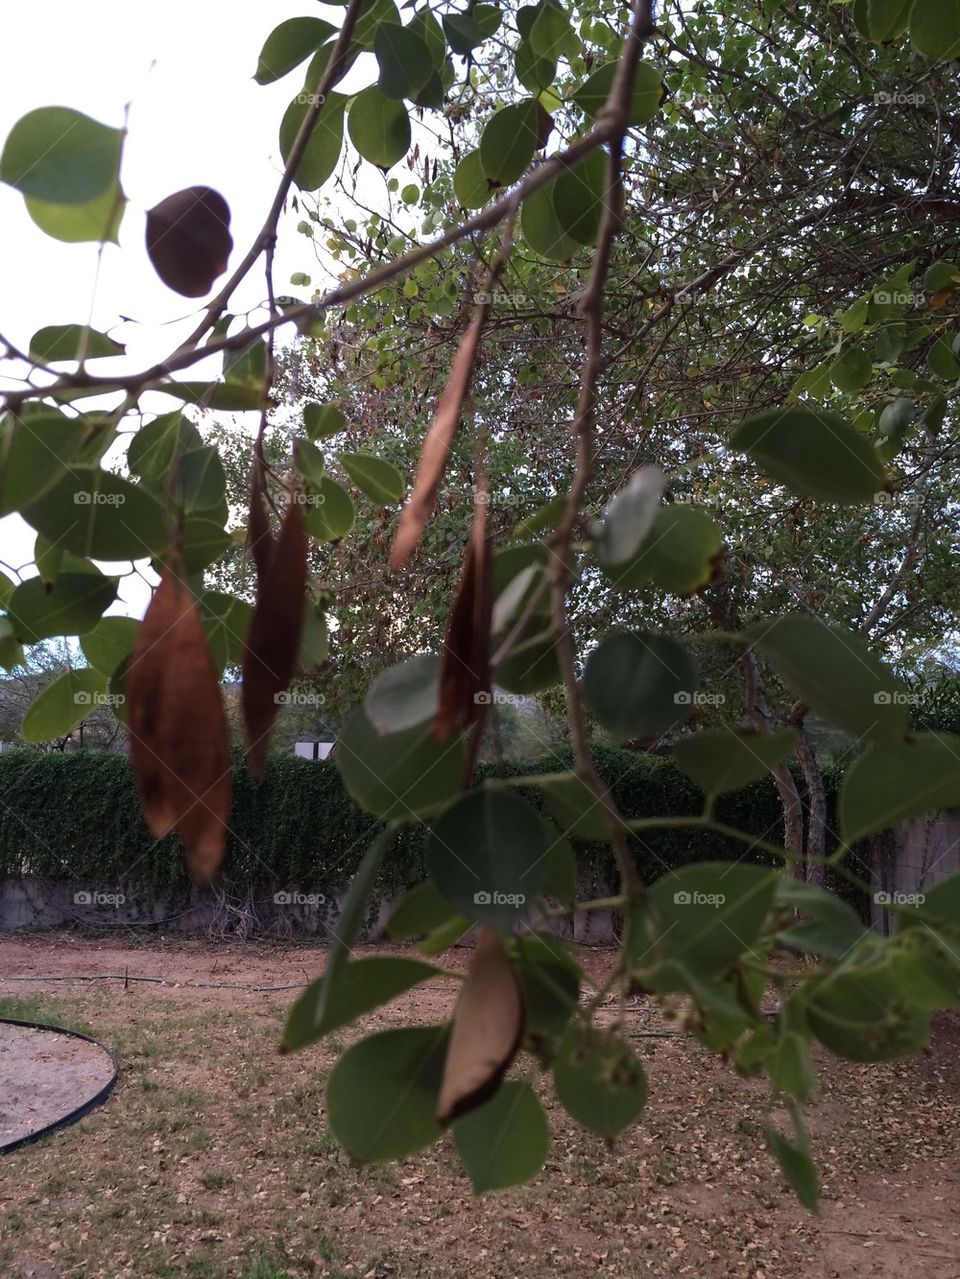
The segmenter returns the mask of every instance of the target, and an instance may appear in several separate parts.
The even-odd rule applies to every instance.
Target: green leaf
[[[441,25],[428,8],[424,8],[414,14],[408,28],[422,40],[428,51],[431,64],[436,71],[442,70],[447,54],[447,46]]]
[[[515,73],[518,81],[532,93],[538,93],[551,85],[556,75],[557,59],[537,53],[529,39],[522,39],[517,47],[515,58]]]
[[[872,376],[872,362],[868,354],[859,347],[852,346],[847,348],[831,366],[831,377],[835,386],[843,393],[853,395],[863,389]]]
[[[615,634],[593,650],[587,661],[583,682],[584,699],[603,727],[619,742],[637,738],[647,740],[657,738],[684,721],[691,712],[698,681],[695,664],[685,649],[666,637],[639,632]]]
[[[22,510],[23,516],[31,526],[55,544],[78,555],[104,560],[138,559],[161,552],[168,543],[168,531],[161,506],[145,489],[109,472],[89,467],[77,467],[61,478],[53,488]]]
[[[126,206],[126,198],[117,182],[107,192],[84,204],[58,204],[27,197],[25,201],[27,212],[36,225],[50,237],[68,243],[91,242],[118,243],[119,228]]]
[[[14,628],[8,617],[0,616],[0,666],[9,672],[23,664],[24,656],[22,648],[14,633]]]
[[[788,907],[804,918],[777,933],[778,943],[835,960],[843,959],[863,938],[868,930],[850,906],[836,895],[810,883],[783,876],[777,884],[776,904]]]
[[[651,965],[656,958],[687,966],[695,975],[706,976],[723,972],[751,947],[761,932],[772,904],[779,877],[776,869],[743,863],[702,862],[687,865],[658,879],[648,890],[646,902],[640,911],[641,933],[637,941],[645,965]]]
[[[106,677],[111,676],[123,659],[129,655],[133,648],[140,624],[136,619],[122,616],[103,617],[93,629],[81,636],[80,643],[81,650],[93,669]]]
[[[263,388],[236,382],[191,382],[166,382],[155,389],[180,400],[203,408],[233,411],[260,410],[263,406]]]
[[[84,325],[68,324],[69,325],[47,326],[37,331],[30,340],[29,353],[43,363],[107,357],[124,354],[126,348],[107,335]]]
[[[524,174],[532,160],[538,144],[539,126],[538,103],[532,98],[499,110],[488,121],[483,130],[480,143],[480,156],[483,170],[491,183],[501,186],[511,185]]]
[[[913,6],[913,0],[868,0],[867,19],[868,34],[874,41],[882,43],[899,38],[907,29],[910,11]]]
[[[932,734],[915,734],[906,741],[894,744],[881,742],[857,758],[845,774],[839,797],[839,813],[841,832],[845,842],[850,844],[907,818],[942,809],[960,806],[960,735]]]
[[[27,711],[21,727],[21,734],[27,742],[39,743],[65,736],[91,713],[106,690],[107,676],[90,668],[67,670],[39,694]]]
[[[543,1057],[545,1050],[552,1050],[553,1042],[563,1035],[578,1007],[582,970],[556,936],[544,937],[526,931],[523,935],[508,939],[507,943],[522,990],[525,1015],[525,1034],[528,1045]]]
[[[608,175],[607,158],[602,148],[591,152],[572,167],[564,170],[552,184],[554,205],[558,222],[564,234],[584,245],[594,245],[599,230],[604,206]]]
[[[608,503],[604,511],[603,524],[595,534],[598,560],[606,568],[616,568],[631,563],[643,544],[657,517],[666,479],[659,466],[644,466],[635,472],[624,487]]]
[[[946,260],[938,260],[931,264],[925,273],[922,285],[927,293],[934,293],[948,287],[954,288],[960,279],[960,262]]]
[[[27,196],[43,201],[63,205],[84,205],[112,190],[117,182],[124,131],[106,126],[75,110],[64,107],[45,107],[31,111],[16,123],[8,136],[0,160],[0,178]]]
[[[354,30],[353,43],[359,49],[373,50],[376,33],[382,25],[389,23],[401,25],[400,15],[394,0],[362,0],[359,16]]]
[[[377,29],[374,42],[374,48],[380,72],[378,86],[382,94],[389,98],[400,100],[414,97],[429,80],[434,68],[428,48],[416,30],[393,23],[383,23]]]
[[[634,1122],[646,1104],[648,1093],[647,1079],[641,1062],[625,1043],[613,1034],[577,1026],[570,1031],[561,1044],[553,1068],[553,1080],[557,1097],[569,1114],[581,1124],[602,1137],[612,1140]]]
[[[768,1123],[764,1123],[763,1128],[767,1148],[776,1160],[785,1178],[803,1206],[812,1212],[817,1213],[819,1198],[819,1182],[816,1168],[807,1150],[798,1144],[789,1141]]]
[[[0,515],[5,515],[24,508],[55,486],[62,477],[67,466],[77,459],[94,434],[83,418],[68,418],[58,410],[46,405],[33,409],[7,413],[0,423]]]
[[[366,714],[375,730],[381,735],[415,728],[432,722],[437,712],[442,657],[432,654],[421,654],[386,669],[379,674],[368,689],[364,704]]]
[[[240,665],[245,651],[245,640],[253,615],[253,607],[246,601],[221,591],[205,590],[198,596],[197,601],[215,667],[221,676],[227,665]]]
[[[478,23],[468,14],[451,13],[444,16],[442,20],[442,30],[450,47],[453,52],[465,56],[484,40],[484,35]]]
[[[555,60],[563,56],[570,56],[576,52],[578,43],[566,12],[560,7],[551,3],[541,5],[529,31],[529,42],[535,52],[540,56]]]
[[[315,403],[308,403],[304,408],[304,427],[311,440],[325,439],[340,433],[347,427],[347,420],[341,409],[335,405],[322,405]]]
[[[953,345],[949,336],[945,335],[938,338],[931,346],[927,355],[927,363],[931,372],[940,377],[953,381],[960,379],[960,363],[954,354]]]
[[[364,453],[341,453],[338,459],[345,472],[369,499],[380,506],[396,504],[402,500],[406,491],[406,482],[401,472],[391,463],[375,456]]]
[[[351,141],[362,157],[385,171],[389,169],[406,155],[411,141],[411,128],[407,111],[404,104],[386,96],[374,84],[358,94],[351,105],[348,118],[348,130]]]
[[[582,246],[565,232],[558,216],[554,198],[555,181],[545,185],[524,201],[521,212],[521,230],[528,245],[538,255],[551,261],[566,262],[582,251]]]
[[[319,113],[295,175],[295,183],[301,190],[314,191],[322,187],[335,170],[342,150],[344,109],[347,99],[343,94],[331,92]],[[279,136],[280,152],[286,164],[291,153],[293,144],[310,105],[310,93],[304,92],[290,103],[281,122]]]
[[[544,861],[548,848],[548,831],[536,811],[500,783],[488,782],[467,793],[441,815],[431,829],[426,852],[429,873],[443,895],[460,912],[502,932],[508,932],[522,912],[525,904],[537,897],[544,874]]]
[[[543,796],[545,805],[564,833],[574,839],[607,841],[610,837],[604,813],[604,805],[597,802],[581,778],[572,772],[535,776],[519,776],[510,780],[518,785],[535,787]]]
[[[703,732],[681,738],[673,748],[674,760],[678,768],[688,776],[709,796],[735,791],[765,776],[773,767],[789,758],[794,752],[798,739],[797,730],[787,729],[776,732],[725,729],[720,731]]]
[[[257,338],[247,346],[237,350],[227,349],[223,354],[223,375],[227,382],[254,388],[261,394],[267,383],[268,361],[268,347],[265,339]]]
[[[337,745],[335,760],[345,787],[360,807],[386,820],[405,821],[434,812],[450,801],[460,790],[465,757],[462,738],[455,738],[441,744],[433,737],[432,724],[398,733],[379,735],[362,711],[356,711],[346,722]]]
[[[8,605],[8,615],[18,642],[31,644],[53,636],[83,634],[92,629],[116,597],[116,580],[96,572],[61,572],[55,586],[48,590],[39,577],[30,579],[18,585],[11,595]]]
[[[847,503],[870,501],[886,482],[884,469],[868,441],[840,418],[828,413],[799,408],[771,409],[746,419],[730,436],[730,447],[748,454],[771,478],[796,492],[825,500]]]
[[[431,879],[427,879],[409,891],[392,913],[386,927],[387,935],[394,941],[407,941],[430,933],[450,920],[453,913],[450,906]]]
[[[641,62],[637,65],[628,121],[632,126],[639,126],[648,123],[658,112],[664,97],[664,91],[661,73],[649,63]],[[573,96],[573,100],[591,118],[596,117],[608,100],[616,71],[616,62],[610,62],[595,71]]]
[[[723,535],[718,525],[704,511],[685,504],[675,503],[660,508],[656,513],[652,526],[638,552],[632,560],[616,568],[604,565],[608,579],[619,589],[637,588],[651,582],[661,589],[679,595],[690,594],[708,584],[714,575],[717,561],[723,546]]]
[[[188,518],[181,527],[180,534],[181,548],[185,570],[189,574],[197,573],[220,558],[228,548],[234,545],[233,538],[216,521],[203,518]]]
[[[127,452],[127,463],[131,472],[150,483],[151,488],[162,488],[175,458],[190,449],[202,447],[203,441],[198,428],[185,417],[179,409],[170,413],[159,416],[141,428],[131,437]]]
[[[295,1002],[289,1012],[281,1044],[281,1051],[295,1051],[316,1042],[337,1028],[350,1024],[367,1012],[389,1002],[397,996],[438,973],[438,969],[417,959],[379,956],[349,961],[339,973],[326,1005],[322,1007],[323,977],[313,981]]]
[[[355,518],[355,505],[350,495],[343,486],[327,476],[323,476],[317,484],[309,486],[305,496],[304,519],[307,530],[311,537],[324,542],[339,541],[351,531]]]
[[[364,1161],[382,1161],[403,1158],[433,1143],[443,1132],[435,1117],[447,1046],[448,1030],[447,1026],[420,1026],[386,1030],[355,1043],[342,1054],[329,1078],[326,1095],[327,1109],[333,1134],[354,1158]]]
[[[815,1036],[831,1051],[844,1058],[860,1062],[890,1061],[913,1055],[925,1048],[928,1037],[929,1012],[901,988],[892,954],[867,950],[865,960],[857,953],[813,988],[807,1007],[807,1020]]]
[[[320,449],[309,441],[298,439],[294,441],[294,457],[297,469],[307,486],[315,488],[322,483],[325,475],[326,461],[324,454]]]
[[[522,1081],[508,1081],[502,1085],[491,1100],[454,1121],[452,1128],[454,1143],[476,1194],[521,1184],[531,1180],[542,1168],[549,1150],[549,1129],[543,1109],[530,1086]]]
[[[916,0],[910,15],[910,34],[913,45],[924,56],[936,61],[945,61],[960,57],[960,10],[954,0]]]
[[[267,38],[261,50],[254,78],[258,84],[265,85],[278,80],[303,62],[322,45],[327,38],[337,32],[335,27],[319,18],[309,17],[295,17],[280,23]]]
[[[556,528],[560,522],[566,509],[567,501],[566,496],[558,496],[547,502],[531,515],[517,524],[512,536],[516,538],[524,538]]]
[[[0,609],[5,609],[12,593],[15,588],[15,583],[4,573],[0,570]]]
[[[896,742],[902,740],[908,726],[907,693],[900,681],[872,654],[859,637],[825,625],[812,615],[795,614],[752,624],[746,635],[789,689],[816,712],[857,737],[876,742]]]
[[[479,150],[475,150],[468,153],[457,165],[453,181],[455,195],[461,206],[467,209],[479,209],[486,203],[491,193],[491,185],[484,171]]]

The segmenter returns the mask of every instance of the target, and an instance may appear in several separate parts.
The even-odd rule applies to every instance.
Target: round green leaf
[[[797,730],[787,729],[776,732],[725,729],[713,732],[703,732],[681,738],[674,747],[673,756],[677,767],[688,776],[709,796],[737,790],[765,776],[771,768],[789,758],[794,752],[798,739]]]
[[[492,1099],[458,1119],[452,1125],[453,1139],[476,1194],[525,1183],[535,1177],[544,1165],[549,1149],[549,1128],[543,1109],[529,1085],[521,1081],[508,1081],[502,1085]]]
[[[338,483],[327,476],[322,476],[318,483],[310,485],[304,497],[304,519],[308,533],[317,540],[327,542],[340,540],[352,529],[355,517],[355,505],[349,493]]]
[[[564,170],[553,183],[553,198],[557,219],[564,233],[581,244],[591,245],[595,242],[600,226],[608,176],[608,164],[605,150],[599,149],[591,152],[571,168]]]
[[[491,185],[484,171],[479,150],[470,152],[458,163],[454,175],[454,192],[461,206],[467,209],[479,209],[486,203],[491,193]]]
[[[62,205],[84,205],[114,189],[118,178],[123,131],[106,126],[75,110],[64,107],[45,107],[31,111],[16,123],[8,136],[0,160],[0,178],[28,196],[39,200]]]
[[[335,1136],[352,1156],[362,1161],[379,1161],[403,1158],[433,1143],[443,1132],[434,1117],[447,1047],[448,1029],[444,1026],[421,1026],[387,1030],[354,1043],[339,1059],[327,1083],[326,1101],[330,1124]]]
[[[411,138],[411,129],[407,111],[402,102],[385,96],[377,86],[371,86],[357,95],[350,108],[348,119],[348,130],[351,141],[362,157],[385,171],[402,159],[409,149]]]
[[[245,640],[253,614],[253,607],[246,601],[223,592],[208,590],[199,595],[197,601],[213,660],[220,675],[229,664],[237,665],[241,663],[245,649]]]
[[[535,810],[500,783],[487,783],[464,795],[435,822],[426,845],[429,873],[446,899],[460,912],[502,932],[508,932],[525,906],[537,896],[543,877],[549,832]]]
[[[103,617],[93,629],[81,636],[80,647],[92,668],[106,677],[111,676],[121,662],[132,650],[140,624],[136,619],[120,616]]]
[[[389,98],[400,100],[414,97],[430,78],[434,69],[430,53],[424,41],[416,30],[393,23],[383,23],[377,29],[374,41],[374,48],[380,72],[378,86],[382,94]]]
[[[269,35],[262,48],[254,78],[258,84],[263,85],[276,81],[292,70],[318,49],[328,37],[335,33],[336,28],[324,20],[313,17],[295,17],[281,22]]]
[[[311,440],[325,439],[340,433],[346,428],[347,420],[341,409],[334,405],[322,405],[315,403],[308,403],[304,408],[304,426]]]
[[[663,100],[664,92],[661,73],[649,63],[641,62],[637,65],[628,123],[635,126],[647,124],[658,111]],[[574,100],[591,119],[599,114],[609,97],[616,70],[616,62],[610,62],[595,71],[574,95]]]
[[[110,189],[93,200],[82,204],[59,204],[27,197],[25,203],[28,214],[37,226],[52,238],[69,243],[90,242],[118,243],[118,233],[127,201],[117,182]]]
[[[906,996],[898,981],[892,964],[883,957],[864,963],[854,956],[849,964],[839,967],[814,989],[807,1006],[807,1019],[814,1034],[829,1050],[846,1059],[861,1062],[889,1061],[915,1054],[926,1046],[928,1035],[928,1012],[914,1000]]]
[[[345,786],[360,807],[386,820],[403,821],[438,810],[456,795],[461,786],[465,755],[462,739],[455,738],[443,743],[436,742],[430,724],[401,732],[380,735],[362,711],[356,711],[346,722],[333,755]]]
[[[401,501],[406,491],[406,483],[402,474],[392,463],[366,453],[347,453],[339,455],[339,461],[345,472],[369,499],[379,505],[391,505]]]
[[[421,654],[389,668],[379,674],[368,689],[364,705],[366,713],[375,730],[381,734],[404,731],[433,721],[437,711],[440,675],[442,660],[437,654]]]
[[[29,353],[42,362],[72,361],[121,355],[125,352],[125,347],[107,335],[84,325],[69,324],[44,327],[36,332],[30,340]]]
[[[766,473],[795,492],[831,501],[856,503],[870,500],[886,483],[884,468],[868,441],[844,421],[832,414],[797,408],[769,410],[746,419],[730,436],[730,447],[749,454]]]
[[[713,578],[717,559],[723,547],[723,536],[719,527],[710,516],[697,508],[681,503],[673,503],[657,510],[650,530],[635,557],[617,568],[606,568],[606,575],[613,585],[620,589],[640,587],[652,581],[660,589],[679,595],[690,594],[706,585]]]
[[[18,642],[33,643],[52,636],[83,634],[92,629],[116,597],[116,581],[98,572],[61,572],[53,589],[48,589],[39,577],[29,579],[16,587],[8,602],[8,615]]]
[[[921,54],[935,61],[944,61],[960,57],[960,9],[954,0],[917,0],[912,9],[910,19],[910,34],[913,45]]]
[[[859,637],[827,626],[812,615],[795,614],[756,623],[748,631],[749,638],[791,691],[820,715],[859,738],[892,743],[902,741],[908,725],[908,698],[904,686],[869,650]]]
[[[567,261],[582,251],[582,246],[565,232],[558,216],[554,201],[554,183],[548,183],[523,202],[521,214],[521,228],[523,235],[531,249],[542,257],[559,262]]]
[[[839,798],[840,829],[846,843],[852,843],[907,818],[942,809],[960,807],[960,737],[948,734],[917,734],[902,742],[881,742],[855,760],[845,774]]]
[[[318,190],[336,169],[343,143],[343,117],[346,99],[343,95],[331,92],[319,113],[295,176],[295,182],[300,189],[310,191]],[[305,115],[310,106],[310,93],[304,92],[290,103],[281,122],[279,139],[281,153],[286,163]]]
[[[483,130],[480,145],[480,157],[484,173],[492,184],[503,186],[510,185],[522,176],[531,163],[538,144],[539,124],[538,103],[532,98],[516,104],[503,108],[490,118]]]
[[[298,998],[290,1009],[281,1044],[283,1051],[295,1051],[315,1042],[335,1029],[351,1023],[367,1012],[388,1002],[414,986],[436,975],[439,969],[414,958],[374,956],[348,962],[340,971],[323,1009],[320,1002],[324,978],[313,981]]]
[[[52,542],[76,554],[102,560],[138,559],[161,552],[168,543],[168,530],[161,506],[145,489],[109,472],[93,468],[75,468],[61,478],[55,486],[21,511],[28,523]]]
[[[581,1124],[602,1137],[613,1139],[634,1122],[646,1104],[648,1093],[647,1079],[642,1064],[633,1052],[615,1035],[578,1027],[570,1031],[561,1043],[553,1068],[554,1085],[558,1099],[570,1115]]]
[[[684,721],[691,712],[698,684],[695,664],[686,650],[668,638],[647,633],[622,633],[607,639],[590,654],[584,674],[583,685],[585,699],[598,720],[617,741],[657,738]]]
[[[0,516],[22,510],[56,485],[63,476],[66,467],[80,455],[91,434],[83,418],[68,418],[58,410],[47,406],[39,406],[19,413],[8,412],[0,423]]]
[[[27,711],[21,727],[21,734],[26,741],[37,743],[44,742],[66,735],[98,705],[98,698],[106,692],[107,676],[90,668],[67,670],[38,695]]]

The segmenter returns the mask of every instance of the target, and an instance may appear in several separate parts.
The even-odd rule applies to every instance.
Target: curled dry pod
[[[229,229],[231,215],[227,201],[216,191],[206,186],[194,186],[170,195],[147,213],[146,242],[149,258],[160,279],[170,288],[186,297],[201,297],[210,292],[214,282],[226,269],[233,242]]]
[[[156,839],[175,829],[181,834],[192,876],[200,882],[210,882],[223,859],[230,808],[231,770],[229,739],[218,677],[196,602],[186,584],[167,568],[144,616],[128,666],[127,689],[131,760],[146,823]]]
[[[307,539],[304,525],[301,493],[297,490],[291,494],[279,535],[272,547],[262,547],[262,563],[257,561],[258,575],[257,600],[244,651],[242,694],[242,706],[247,738],[247,759],[251,771],[260,776],[265,766],[270,734],[281,700],[296,670],[304,617],[307,580]],[[252,499],[260,500],[256,490]]]
[[[481,930],[472,962],[457,1003],[436,1112],[438,1122],[445,1124],[480,1105],[496,1092],[504,1073],[517,1052],[523,1031],[524,1015],[520,986],[497,933],[485,928]]]

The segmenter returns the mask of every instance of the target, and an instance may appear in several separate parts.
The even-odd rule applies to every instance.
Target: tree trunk
[[[826,799],[822,773],[806,731],[800,727],[800,735],[796,753],[803,771],[807,791],[808,813],[806,845],[806,880],[823,888],[825,882],[825,868],[821,859],[825,856],[826,814]]]

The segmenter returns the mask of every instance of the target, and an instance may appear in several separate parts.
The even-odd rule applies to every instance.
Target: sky
[[[122,361],[98,360],[97,373],[141,368],[167,353],[191,330],[203,305],[170,292],[153,273],[144,248],[145,212],[169,194],[195,184],[218,189],[231,207],[235,262],[260,230],[282,170],[276,135],[285,108],[302,84],[302,68],[273,85],[259,86],[252,79],[262,41],[279,21],[302,14],[340,20],[342,9],[294,1],[286,7],[255,0],[169,0],[155,7],[123,0],[34,0],[33,4],[10,6],[4,11],[4,90],[0,103],[0,140],[25,113],[40,106],[69,105],[112,127],[121,126],[129,102],[129,128],[120,175],[128,202],[117,246],[106,245],[98,277],[96,244],[67,245],[47,237],[31,222],[19,192],[0,183],[0,333],[24,350],[35,331],[46,324],[89,323],[127,345]],[[291,273],[306,270],[318,285],[320,269],[308,242],[294,230],[298,216],[290,214],[276,250],[275,279],[278,292],[306,297],[311,292],[289,286]],[[0,520],[0,560],[18,567],[32,559],[33,533],[16,515]],[[148,588],[134,576],[121,583],[120,601],[109,611],[143,613]],[[263,297],[263,270],[257,266],[238,291],[232,310],[255,306]],[[376,78],[361,58],[341,87],[349,93]],[[220,359],[191,371],[190,378],[217,377]],[[156,396],[154,406],[168,412],[175,402]]]

